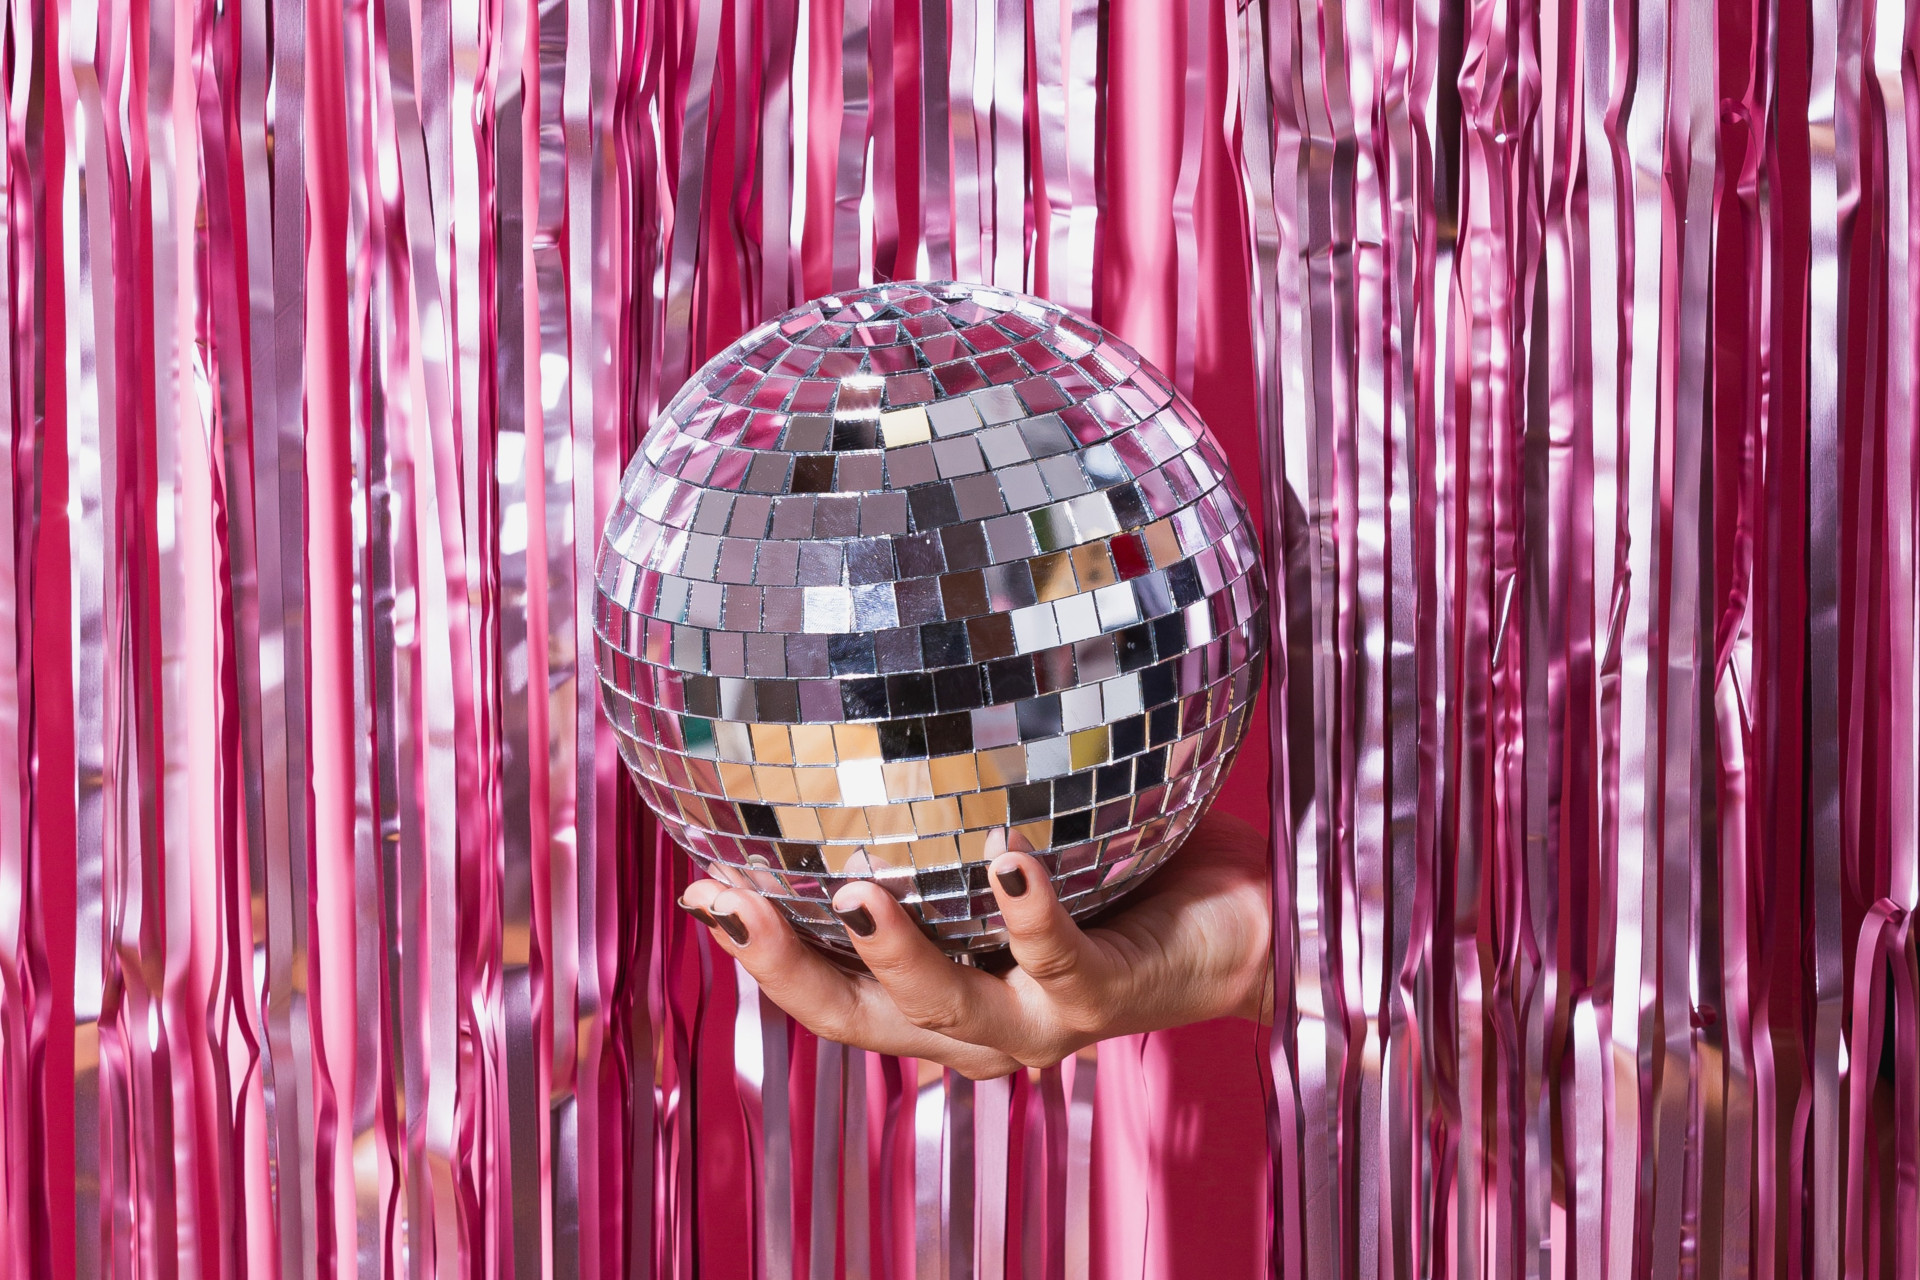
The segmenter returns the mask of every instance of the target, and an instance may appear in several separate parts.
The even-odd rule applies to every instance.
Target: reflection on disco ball
[[[603,701],[631,775],[670,833],[718,878],[764,894],[818,942],[849,947],[829,900],[850,879],[874,879],[907,904],[948,952],[977,952],[1005,945],[986,864],[1005,848],[1035,854],[1070,912],[1084,916],[1124,895],[1171,852],[1212,798],[1240,740],[1261,678],[1266,605],[1255,532],[1219,451],[1192,406],[1128,346],[1064,309],[1031,297],[969,285],[906,283],[822,298],[760,327],[707,363],[660,416],[628,469],[598,557],[595,625]]]

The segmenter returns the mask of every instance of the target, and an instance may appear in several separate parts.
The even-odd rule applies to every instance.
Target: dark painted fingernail
[[[876,927],[873,918],[867,908],[862,905],[849,910],[840,910],[836,908],[836,914],[846,927],[858,937],[865,938],[873,936]]]
[[[997,877],[1004,892],[1010,897],[1017,898],[1023,896],[1027,890],[1028,886],[1024,871],[1016,867],[1010,870],[999,873]]]
[[[710,928],[716,926],[716,922],[713,916],[706,910],[689,903],[683,897],[676,900],[676,905],[686,912],[702,924]]]
[[[749,940],[749,933],[746,923],[736,915],[731,913],[713,913],[711,917],[712,922],[725,931],[737,946],[746,946]]]

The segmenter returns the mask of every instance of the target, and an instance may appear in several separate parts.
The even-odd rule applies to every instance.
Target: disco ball
[[[996,950],[1007,940],[987,878],[988,861],[1006,848],[1035,854],[1070,912],[1085,916],[1125,894],[1172,852],[1213,797],[1242,736],[1262,676],[1266,602],[1257,541],[1242,498],[1200,417],[1159,371],[1101,328],[1035,297],[955,283],[900,283],[821,298],[758,328],[706,364],[660,415],[627,471],[598,556],[595,622],[603,702],[631,777],[668,830],[714,877],[765,895],[816,942],[851,949],[829,900],[844,882],[870,878],[894,893],[949,953]]]

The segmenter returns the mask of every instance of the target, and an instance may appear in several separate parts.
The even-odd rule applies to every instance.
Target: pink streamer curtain
[[[1914,473],[1916,25],[1906,6],[1859,3],[1380,3],[1238,11],[1235,135],[1249,209],[1269,528],[1285,528],[1285,686],[1273,736],[1279,1013],[1273,1045],[1274,1266],[1288,1275],[1911,1275],[1916,1251],[1915,905],[1920,868]]]
[[[1709,1275],[1834,1280],[1920,1271],[1920,573],[1915,570],[1917,17],[1868,0],[1371,0],[1364,4],[1131,0],[0,0],[0,304],[9,319],[0,393],[0,1276],[1107,1276],[1272,1273],[1313,1277]],[[980,1085],[818,1041],[786,1021],[671,905],[689,869],[644,823],[599,719],[585,606],[600,523],[649,415],[711,351],[800,299],[875,279],[950,276],[1033,290],[1092,314],[1176,376],[1261,493],[1276,611],[1269,723],[1223,802],[1273,824],[1276,1021],[1115,1041],[1053,1070]]]

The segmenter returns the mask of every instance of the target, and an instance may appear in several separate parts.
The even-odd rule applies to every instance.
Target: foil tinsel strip
[[[30,670],[30,636],[18,605],[30,593],[31,561],[19,553],[19,495],[27,489],[20,477],[22,425],[33,417],[22,411],[22,400],[32,403],[31,383],[24,398],[15,380],[22,364],[17,356],[0,362],[0,724],[0,829],[0,993],[0,1086],[8,1119],[3,1137],[15,1150],[25,1145],[32,1102],[27,1091],[30,1014],[35,1005],[26,949],[28,901],[26,845],[28,802],[27,774],[21,764],[29,757],[21,708],[30,701],[22,687],[22,673]],[[32,1236],[25,1230],[31,1205],[30,1178],[0,1173],[0,1220],[6,1223],[7,1265],[24,1274],[32,1262]],[[18,241],[15,219],[8,217],[0,245],[0,310],[18,332],[24,314],[31,315],[32,284],[22,290],[13,283],[14,272],[28,256]],[[13,111],[9,108],[7,149],[0,157],[0,207],[12,211],[21,184],[13,138]],[[18,56],[0,55],[0,84],[6,85],[11,109]],[[22,567],[30,590],[22,592]],[[12,28],[16,14],[8,12],[7,25]]]
[[[1919,23],[1892,2],[1393,0],[1149,7],[1134,0],[677,0],[430,2],[19,0],[4,7],[0,471],[0,1265],[17,1274],[258,1275],[1100,1274],[1186,1256],[1161,1175],[1107,1162],[1168,1110],[1145,1042],[990,1088],[829,1047],[790,1025],[671,906],[689,871],[625,795],[589,665],[592,554],[625,457],[689,368],[807,294],[915,272],[1038,289],[1149,347],[1192,393],[1244,333],[1253,366],[1245,432],[1257,432],[1274,626],[1268,744],[1276,917],[1273,1035],[1265,1041],[1272,1266],[1283,1275],[1854,1276],[1910,1272],[1920,1235],[1915,1102],[1920,713],[1913,234]],[[1218,290],[1206,264],[1243,253],[1245,291]],[[1140,61],[1142,31],[1179,36]],[[715,1234],[751,1207],[748,1239]]]

